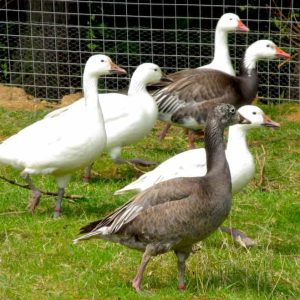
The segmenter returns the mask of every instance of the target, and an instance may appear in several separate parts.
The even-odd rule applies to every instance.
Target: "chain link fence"
[[[229,35],[229,46],[233,65],[238,70],[240,60],[247,46],[259,39],[270,39],[293,56],[292,60],[280,65],[281,61],[260,61],[258,67],[260,82],[259,95],[267,100],[286,101],[300,101],[300,54],[300,17],[299,0],[229,0],[217,1],[199,0],[195,1],[157,0],[118,1],[56,0],[6,0],[0,2],[0,83],[22,87],[35,97],[50,100],[59,100],[65,95],[81,90],[81,76],[85,62],[92,53],[104,53],[128,70],[129,77],[107,77],[99,82],[99,91],[117,91],[127,87],[130,75],[141,62],[155,62],[167,73],[186,68],[194,68],[208,63],[212,60],[215,26],[222,13],[231,12],[236,13],[250,29],[249,33],[233,33]]]

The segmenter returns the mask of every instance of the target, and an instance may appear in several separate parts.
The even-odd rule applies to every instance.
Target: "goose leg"
[[[124,163],[140,165],[146,166],[157,165],[157,162],[143,160],[143,159],[136,158],[134,159],[120,159],[122,147],[116,147],[111,149],[110,149],[109,153],[112,159],[115,163],[124,164]]]
[[[200,136],[202,139],[204,136],[204,131],[202,130],[198,130],[196,131],[192,130],[188,130],[188,135],[189,149],[195,149],[196,147],[195,143],[196,135]]]
[[[194,149],[196,148],[195,141],[195,136],[194,131],[190,130],[188,130],[188,139],[189,149]]]
[[[122,164],[125,163],[138,165],[147,166],[154,166],[159,164],[157,162],[144,160],[139,158],[127,159],[125,159],[127,160],[118,158],[113,161],[116,163]]]
[[[143,255],[141,264],[140,265],[138,269],[138,271],[135,277],[132,282],[132,286],[137,292],[141,292],[141,283],[143,278],[143,274],[145,270],[147,265],[149,262],[151,257],[147,252],[147,250],[146,250]]]
[[[92,176],[92,169],[93,163],[89,165],[84,169],[84,175],[82,176],[82,180],[87,183],[89,182]]]
[[[39,203],[41,197],[41,193],[34,185],[28,173],[21,173],[21,175],[24,179],[30,188],[32,192],[29,203],[28,202],[27,208],[30,212],[34,212],[34,211],[36,207]]]
[[[255,241],[248,237],[244,233],[239,230],[235,228],[225,227],[221,226],[220,229],[221,231],[226,233],[230,235],[234,240],[242,246],[247,248],[253,246],[257,244]]]
[[[65,188],[69,182],[71,178],[71,175],[64,175],[66,176],[56,177],[57,187],[58,185],[58,195],[55,208],[54,211],[54,218],[59,218],[61,214],[61,208],[63,196],[64,196]]]
[[[186,260],[189,256],[190,252],[179,252],[175,251],[178,261],[177,263],[178,267],[178,289],[182,290],[186,288],[185,283],[185,276],[186,264]]]
[[[64,188],[59,188],[58,191],[58,195],[55,208],[54,211],[54,218],[59,218],[61,214],[61,206],[64,193]]]
[[[159,135],[158,136],[158,140],[161,141],[164,139],[171,126],[171,124],[166,124],[166,125]]]

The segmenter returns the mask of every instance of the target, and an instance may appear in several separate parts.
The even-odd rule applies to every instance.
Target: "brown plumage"
[[[179,282],[179,288],[184,288],[185,261],[190,254],[193,244],[205,238],[220,226],[229,213],[231,205],[231,182],[229,169],[225,156],[223,139],[224,127],[238,121],[239,116],[232,105],[222,104],[211,110],[208,117],[205,138],[205,144],[207,155],[207,173],[204,177],[178,178],[159,183],[139,194],[114,212],[103,219],[92,223],[82,228],[80,233],[87,233],[73,242],[96,237],[120,243],[128,247],[144,251],[143,259],[137,274],[131,285],[139,292],[144,270],[151,257],[173,250],[178,258]]]
[[[256,64],[259,59],[281,57],[288,58],[289,54],[285,53],[272,42],[268,40],[259,40],[252,44],[248,47],[241,62],[239,76],[233,76],[217,70],[207,69],[191,69],[183,70],[167,76],[174,82],[168,85],[159,84],[156,86],[157,90],[152,93],[158,106],[159,114],[159,119],[170,124],[176,124],[194,130],[202,129],[205,123],[207,112],[212,104],[229,103],[238,108],[244,105],[249,104],[254,100],[258,90],[258,77],[256,69]]]

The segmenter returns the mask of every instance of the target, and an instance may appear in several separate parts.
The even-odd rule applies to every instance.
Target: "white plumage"
[[[229,165],[232,181],[232,188],[233,194],[244,188],[254,176],[255,172],[255,163],[252,155],[248,148],[246,140],[246,134],[249,129],[261,126],[279,127],[279,125],[266,116],[260,108],[252,105],[248,105],[241,107],[238,111],[243,117],[249,121],[249,124],[237,124],[229,127],[228,140],[226,152],[226,157]],[[138,179],[121,189],[116,191],[115,194],[122,194],[131,191],[140,192],[158,183],[172,178],[185,177],[204,176],[206,173],[206,156],[204,148],[185,151],[167,160],[151,171],[144,174]]]
[[[99,94],[99,102],[101,106],[107,135],[107,142],[106,149],[114,161],[121,161],[120,157],[122,146],[131,144],[140,140],[146,136],[151,130],[155,124],[158,114],[157,106],[154,100],[146,89],[147,84],[155,83],[163,79],[163,73],[158,65],[151,63],[143,63],[137,67],[132,76],[128,92],[128,95],[117,93]],[[49,118],[68,113],[76,110],[80,111],[84,104],[84,99],[81,99],[66,107],[53,111],[45,117]],[[86,172],[86,177],[89,177],[89,171]]]
[[[99,76],[114,72],[121,73],[126,73],[126,71],[120,68],[112,62],[110,58],[104,55],[94,55],[89,58],[86,64],[83,77],[83,87],[85,95],[85,100],[84,105],[80,111],[75,111],[68,114],[40,120],[25,128],[3,142],[0,146],[0,162],[22,170],[22,175],[29,185],[33,193],[29,208],[33,211],[38,203],[41,195],[39,191],[33,184],[29,176],[31,174],[52,174],[56,179],[58,187],[58,198],[55,210],[55,217],[60,216],[61,203],[65,188],[71,177],[72,172],[91,163],[104,149],[106,145],[106,135],[101,108],[98,101],[97,82]]]
[[[226,13],[220,18],[218,22],[215,30],[214,51],[214,56],[212,62],[206,65],[199,67],[200,68],[207,68],[222,71],[230,75],[234,76],[237,74],[233,68],[230,57],[228,43],[228,33],[238,31],[248,32],[249,30],[243,23],[237,15],[232,13]]]

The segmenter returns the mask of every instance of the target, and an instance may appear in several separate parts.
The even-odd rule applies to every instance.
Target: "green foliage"
[[[63,217],[56,221],[52,217],[55,200],[51,197],[43,197],[34,215],[26,211],[29,191],[9,184],[0,179],[0,243],[0,299],[182,299],[299,299],[299,259],[300,243],[299,239],[300,159],[300,123],[289,121],[287,115],[293,113],[299,106],[287,104],[281,105],[259,105],[275,120],[281,123],[281,129],[277,130],[262,128],[249,132],[248,142],[257,162],[257,176],[246,189],[234,196],[232,212],[225,224],[241,229],[259,242],[256,247],[247,250],[234,243],[227,235],[217,232],[199,244],[189,259],[187,267],[187,289],[183,292],[177,291],[177,272],[176,259],[172,253],[155,257],[150,263],[145,274],[143,285],[146,292],[138,296],[131,287],[131,281],[134,276],[141,257],[140,253],[112,243],[100,240],[92,240],[75,245],[71,242],[77,235],[80,227],[107,214],[128,200],[129,196],[113,196],[114,191],[140,176],[142,172],[129,165],[114,165],[105,152],[96,162],[93,170],[98,173],[89,185],[81,182],[81,172],[76,172],[67,190],[67,194],[85,195],[85,199],[70,201],[65,199],[63,205]],[[173,128],[167,139],[159,143],[156,136],[162,127],[159,122],[149,136],[138,144],[125,147],[123,157],[142,157],[160,162],[175,154],[185,150],[187,146],[187,140],[181,128]],[[42,117],[45,112],[15,112],[0,109],[0,137],[9,136],[28,124]],[[36,176],[33,181],[43,190],[55,191],[55,184],[52,178],[44,176]],[[0,175],[23,183],[18,171],[8,167],[0,166]],[[204,146],[200,140],[198,146]]]

